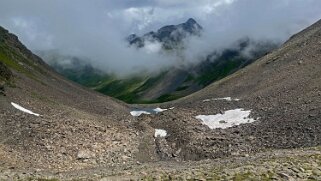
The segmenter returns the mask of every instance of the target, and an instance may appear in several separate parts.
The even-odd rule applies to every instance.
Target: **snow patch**
[[[155,139],[157,137],[166,137],[167,135],[167,131],[162,129],[155,129],[155,133],[154,135]]]
[[[143,114],[147,114],[148,115],[153,114],[157,114],[165,111],[174,109],[174,107],[167,109],[163,109],[158,107],[158,108],[151,109],[149,108],[148,110],[148,108],[140,110],[134,110],[130,112],[131,115],[135,117],[137,117]]]
[[[207,99],[203,100],[203,102],[210,102],[212,100],[210,99]]]
[[[132,116],[137,117],[143,114],[147,114],[148,115],[152,113],[145,111],[131,111],[130,113]]]
[[[245,111],[242,109],[234,109],[236,110],[231,110],[227,111],[223,114],[209,115],[200,115],[196,116],[196,119],[198,119],[202,120],[202,124],[207,125],[209,128],[214,129],[220,128],[224,129],[228,128],[242,124],[251,123],[255,122],[255,120],[251,118],[249,118],[251,111]]]
[[[157,113],[163,112],[169,110],[167,109],[163,109],[158,107],[158,108],[153,109],[154,112]]]
[[[223,98],[217,98],[207,99],[203,100],[203,102],[207,102],[219,100],[234,101],[240,101],[240,99],[234,99],[230,97],[227,97]]]
[[[226,97],[224,98],[215,98],[212,100],[222,100],[230,101],[234,100],[230,97]]]
[[[24,108],[21,106],[15,103],[11,102],[11,105],[17,109],[21,111],[32,115],[39,116],[41,115],[36,113],[35,113],[25,108]]]

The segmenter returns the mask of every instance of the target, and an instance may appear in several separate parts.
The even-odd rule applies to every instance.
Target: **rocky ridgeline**
[[[186,38],[189,36],[200,36],[203,29],[194,19],[191,18],[184,23],[177,25],[171,25],[165,26],[161,28],[157,31],[156,32],[152,31],[143,35],[144,36],[140,37],[135,34],[130,35],[127,39],[130,45],[134,45],[140,48],[144,46],[146,41],[155,42],[155,41],[160,42],[163,44],[163,48],[168,49],[174,49],[176,45],[180,43]]]

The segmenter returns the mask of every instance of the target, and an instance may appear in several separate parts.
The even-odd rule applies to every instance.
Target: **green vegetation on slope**
[[[148,103],[153,102],[153,101],[141,99],[140,94],[154,86],[157,82],[157,81],[162,79],[165,74],[165,72],[159,74],[159,75],[155,77],[143,76],[136,76],[129,78],[121,79],[117,79],[117,77],[110,77],[103,81],[100,86],[94,88],[94,91],[95,90],[102,93],[119,99],[124,101],[128,103]]]
[[[243,62],[247,61],[246,60],[241,58],[232,59],[234,58],[230,59],[221,63],[221,65],[213,65],[213,69],[211,69],[204,71],[201,75],[196,78],[196,81],[201,85],[206,86],[215,81],[223,78],[231,74],[236,71],[243,66]]]
[[[38,79],[37,78],[34,74],[35,71],[33,70],[37,70],[37,72],[39,72],[43,73],[44,71],[27,58],[20,54],[16,53],[17,52],[9,48],[8,47],[8,46],[2,43],[0,43],[0,62],[2,63],[11,69],[20,73],[22,73],[28,77],[43,84],[45,84],[43,82]],[[12,84],[14,83],[10,82],[11,85],[14,85]]]
[[[26,69],[22,68],[24,67],[16,61],[15,60],[17,59],[15,54],[11,53],[10,52],[8,48],[3,44],[0,44],[0,61],[6,65],[7,66],[19,72],[27,73]],[[12,58],[9,58],[9,55],[10,53]]]
[[[203,62],[184,69],[173,68],[165,70],[160,73],[152,75],[141,74],[137,74],[125,77],[119,77],[115,75],[106,73],[91,66],[88,60],[77,57],[59,55],[57,52],[42,53],[45,60],[58,72],[67,78],[80,84],[107,95],[124,101],[128,103],[157,103],[171,101],[186,96],[203,88],[214,82],[226,77],[231,74],[244,67],[271,50],[277,47],[274,43],[258,43],[255,50],[245,50],[251,44],[250,40],[246,39],[241,41],[233,48],[225,50],[219,53],[215,52],[209,55]],[[59,62],[66,62],[66,61],[71,63],[68,65]],[[250,56],[242,54],[246,51]]]
[[[34,74],[36,73],[34,72],[39,72],[45,75],[45,71],[39,66],[37,65],[41,62],[37,62],[38,57],[35,57],[25,46],[21,44],[16,36],[11,34],[6,30],[1,27],[0,28],[0,62],[1,62],[11,69],[17,72],[22,73],[29,77],[37,81],[39,81]]]

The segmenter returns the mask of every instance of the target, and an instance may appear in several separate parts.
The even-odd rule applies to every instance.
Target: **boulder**
[[[95,157],[95,153],[92,152],[88,150],[79,150],[77,154],[77,158],[78,160],[82,160],[89,159]]]

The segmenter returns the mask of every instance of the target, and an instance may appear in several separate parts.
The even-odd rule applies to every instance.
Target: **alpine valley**
[[[264,41],[257,42],[245,37],[224,50],[216,50],[194,65],[175,66],[164,70],[156,75],[146,75],[142,72],[122,78],[91,65],[88,58],[64,55],[55,50],[37,53],[41,58],[28,49],[15,34],[0,26],[0,180],[52,181],[65,180],[71,181],[148,180],[231,180],[235,181],[246,180],[310,180],[317,181],[321,180],[321,19],[310,26],[298,32],[280,45]],[[201,37],[204,29],[192,19],[182,24],[168,26],[141,36],[131,34],[125,41],[130,48],[141,50],[152,43],[160,45],[159,53],[178,54],[186,48],[188,39]],[[128,104],[121,100],[131,103],[165,102],[154,104]],[[68,31],[64,24],[63,32]],[[83,85],[69,81],[73,80]]]
[[[55,50],[49,51],[38,51],[37,54],[46,62],[59,73],[68,79],[106,95],[111,96],[129,103],[155,103],[171,101],[188,95],[202,89],[210,84],[231,74],[251,63],[279,46],[279,44],[272,41],[254,41],[246,37],[230,45],[231,48],[220,50],[213,50],[210,54],[202,56],[204,58],[195,64],[191,64],[185,63],[184,59],[177,55],[178,65],[165,68],[157,73],[147,73],[144,71],[125,76],[120,76],[114,73],[104,71],[92,65],[90,59],[82,57],[64,55]],[[176,55],[183,51],[189,38],[202,36],[203,27],[191,18],[184,23],[177,25],[164,26],[155,32],[149,32],[140,37],[134,34],[127,37],[125,43],[135,48],[142,49],[151,44],[160,44],[162,53],[172,54]]]

